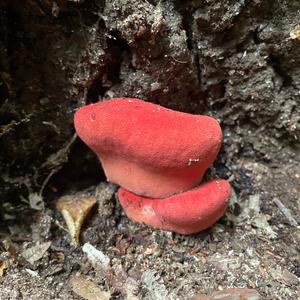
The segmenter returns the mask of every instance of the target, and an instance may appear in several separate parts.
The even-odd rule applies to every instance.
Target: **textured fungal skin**
[[[206,229],[213,225],[223,214],[227,206],[231,193],[231,188],[228,182],[224,180],[217,179],[204,184],[187,192],[174,195],[164,199],[155,199],[139,196],[128,191],[121,187],[118,192],[118,198],[122,206],[128,217],[134,221],[164,230],[176,232],[182,234],[192,234]]]
[[[208,116],[194,115],[171,110],[164,107],[136,99],[126,98],[118,98],[82,107],[75,114],[74,121],[76,130],[79,136],[98,156],[102,164],[108,180],[119,185],[133,193],[153,198],[163,198],[192,188],[201,182],[203,176],[208,167],[212,164],[219,151],[222,139],[221,128],[216,120]]]

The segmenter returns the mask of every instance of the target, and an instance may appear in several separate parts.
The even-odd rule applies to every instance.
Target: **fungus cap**
[[[163,198],[192,188],[201,182],[204,173],[213,162],[220,148],[222,137],[220,126],[216,120],[208,116],[194,115],[176,111],[137,99],[125,98],[114,99],[82,107],[75,113],[74,121],[76,130],[79,136],[98,156],[102,164],[108,180],[119,185],[132,192],[144,196],[156,198]]]
[[[217,179],[203,184],[196,188],[186,192],[174,195],[164,199],[154,199],[139,196],[128,191],[121,187],[118,192],[118,199],[122,206],[128,217],[134,221],[164,230],[171,231],[183,234],[189,234],[198,232],[206,229],[213,225],[223,214],[227,206],[231,193],[231,188],[229,184],[226,180]]]

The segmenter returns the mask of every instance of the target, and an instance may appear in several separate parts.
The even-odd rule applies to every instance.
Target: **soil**
[[[2,258],[8,258],[9,265],[1,281],[0,299],[82,299],[72,289],[71,280],[76,273],[81,278],[88,278],[104,291],[108,291],[113,299],[189,299],[196,294],[207,293],[229,287],[246,287],[256,289],[264,299],[298,299],[300,295],[299,283],[300,243],[300,233],[299,226],[291,225],[286,217],[273,202],[275,196],[289,208],[295,221],[300,219],[299,184],[300,168],[289,164],[285,168],[286,173],[270,168],[266,165],[248,161],[239,161],[239,170],[244,169],[244,174],[237,172],[234,179],[242,185],[248,183],[249,178],[256,178],[258,182],[252,182],[255,191],[251,196],[260,198],[261,208],[247,202],[248,194],[233,198],[225,216],[210,230],[191,236],[184,236],[168,232],[164,232],[133,223],[125,216],[115,198],[116,186],[106,183],[85,191],[86,195],[95,195],[97,199],[97,206],[86,220],[81,233],[79,246],[73,246],[62,216],[57,211],[50,209],[32,214],[31,231],[27,232],[15,226],[14,230],[20,229],[15,236],[6,237],[4,245],[9,244],[13,251],[6,246],[6,251],[2,253]],[[110,259],[109,268],[104,268],[93,265],[81,248],[86,243],[90,243]],[[41,259],[31,263],[21,258],[24,250],[45,242],[51,240],[51,244]],[[260,221],[266,219],[266,224]]]
[[[103,291],[113,299],[189,299],[194,295],[232,287],[245,287],[256,289],[264,299],[300,299],[300,104],[300,41],[295,34],[300,18],[300,1],[243,0],[171,1],[135,1],[125,0],[107,1],[61,0],[34,1],[1,0],[0,5],[0,220],[0,299],[100,299],[95,296],[83,296],[73,282],[92,284],[94,293]],[[102,169],[93,153],[75,136],[72,121],[74,110],[82,105],[118,96],[136,97],[182,111],[212,115],[220,121],[223,131],[223,146],[217,160],[207,176],[224,178],[230,181],[234,192],[227,213],[210,229],[197,235],[185,236],[164,232],[131,222],[124,214],[115,196],[117,188],[106,182]],[[56,208],[57,200],[64,195],[79,195],[96,196],[97,203],[86,218],[80,233],[80,245],[74,245],[61,213]],[[110,259],[106,266],[91,261],[82,249],[88,242]]]

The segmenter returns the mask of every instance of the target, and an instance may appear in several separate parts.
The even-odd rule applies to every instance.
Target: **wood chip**
[[[277,198],[274,198],[273,201],[275,203],[282,213],[286,218],[291,226],[298,226],[298,224],[297,222],[292,215],[291,211]]]
[[[74,293],[75,293],[83,298],[87,300],[106,300],[110,299],[111,295],[109,292],[106,292],[100,289],[94,282],[90,280],[85,277],[79,275],[75,275],[70,279],[69,284]]]
[[[220,291],[216,291],[212,293],[212,294],[208,296],[204,295],[199,295],[192,298],[192,300],[262,300],[262,298],[259,293],[255,290],[254,289],[242,288],[228,288],[230,289],[225,289]]]
[[[62,214],[64,218],[66,223],[73,242],[75,245],[79,245],[79,237],[82,225],[91,209],[96,203],[96,199],[94,196],[86,197],[82,195],[78,196],[74,195],[75,196],[71,196],[67,195],[69,196],[64,196],[57,200],[57,208]]]

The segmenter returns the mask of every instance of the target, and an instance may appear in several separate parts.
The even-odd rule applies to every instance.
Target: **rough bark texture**
[[[27,1],[1,0],[0,5],[0,183],[1,213],[5,219],[13,210],[10,203],[29,202],[32,208],[38,208],[39,201],[52,199],[69,190],[79,190],[90,186],[104,178],[98,171],[99,167],[95,158],[86,147],[74,137],[73,113],[76,108],[85,104],[113,97],[135,97],[157,103],[177,110],[212,115],[220,120],[224,135],[223,148],[213,171],[223,178],[230,178],[240,200],[246,199],[248,195],[259,193],[264,202],[262,206],[264,212],[274,217],[273,225],[285,223],[271,203],[275,196],[284,200],[285,205],[291,209],[295,218],[299,218],[300,139],[300,40],[289,35],[300,24],[300,0],[194,0],[188,1],[126,0],[104,1],[88,0]],[[287,242],[292,239],[295,244],[293,251],[299,250],[299,232],[289,233],[288,227],[283,229]],[[294,289],[277,294],[284,299],[297,299]],[[299,253],[291,268],[299,275]],[[262,293],[270,298],[274,291],[263,288]],[[281,244],[280,249],[285,252],[285,246]]]
[[[224,148],[226,152],[223,158],[232,161],[239,157],[254,157],[276,163],[295,158],[295,149],[299,150],[300,126],[299,88],[300,82],[300,61],[299,40],[289,39],[289,33],[296,27],[299,15],[299,1],[184,1],[130,1],[118,0],[105,2],[97,1],[44,1],[42,5],[37,1],[9,1],[1,5],[1,136],[1,198],[6,197],[16,189],[22,189],[26,192],[39,191],[44,180],[66,160],[66,156],[56,154],[70,142],[73,130],[72,121],[73,110],[86,102],[116,96],[136,97],[181,110],[212,115],[221,121],[224,132]]]

